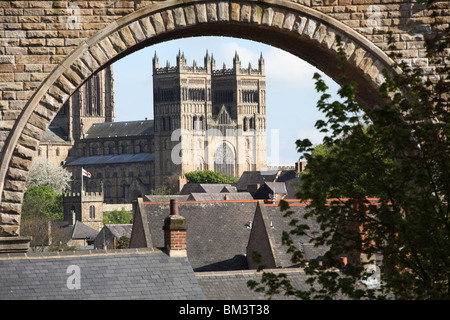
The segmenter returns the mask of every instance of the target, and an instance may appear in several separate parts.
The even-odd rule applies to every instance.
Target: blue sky
[[[153,119],[152,83],[152,59],[156,51],[161,66],[165,66],[167,60],[174,67],[176,56],[179,50],[184,52],[188,65],[192,65],[194,59],[199,66],[203,66],[203,60],[207,50],[214,55],[217,68],[221,68],[224,62],[228,68],[232,68],[232,60],[236,51],[239,56],[243,67],[247,67],[250,62],[255,69],[262,52],[266,66],[267,112],[268,160],[271,165],[292,165],[300,158],[295,148],[295,141],[300,138],[308,138],[316,144],[321,142],[322,136],[314,127],[316,120],[323,119],[322,113],[315,107],[320,95],[314,89],[313,73],[319,71],[308,63],[280,49],[260,43],[242,39],[222,37],[196,37],[169,41],[148,47],[132,54],[116,62],[113,66],[115,81],[115,89],[116,121],[124,121],[141,120],[146,118]],[[321,72],[331,92],[336,92],[337,84]]]

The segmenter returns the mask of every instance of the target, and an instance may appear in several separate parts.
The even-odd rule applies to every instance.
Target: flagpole
[[[81,171],[82,175],[81,173],[82,178],[81,181],[82,182],[81,187],[81,194],[84,194],[83,179],[84,181],[83,176],[84,176],[83,173],[83,167]]]

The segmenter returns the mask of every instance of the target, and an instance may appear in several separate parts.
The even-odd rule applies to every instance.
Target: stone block
[[[217,12],[217,5],[214,3],[209,3],[206,5],[207,19],[210,22],[216,22],[218,21]]]
[[[106,38],[99,42],[100,47],[101,47],[109,59],[110,59],[114,58],[117,54],[117,52],[114,48],[108,36],[107,38]],[[71,80],[70,78],[67,79]]]
[[[122,39],[119,33],[117,31],[113,33],[108,37],[112,45],[112,46],[117,53],[121,52],[127,49],[127,46]]]
[[[145,35],[138,21],[136,21],[131,24],[130,24],[129,28],[134,38],[138,43],[146,39]]]
[[[284,20],[282,28],[286,30],[292,31],[295,21],[296,17],[293,13],[287,13]]]
[[[150,19],[154,27],[156,34],[160,34],[164,32],[165,32],[165,27],[164,22],[160,13],[156,13],[151,16]]]
[[[272,25],[273,18],[274,16],[274,12],[273,8],[269,7],[267,8],[265,8],[263,12],[262,21],[261,23],[265,25],[270,26]]]
[[[85,66],[92,72],[100,68],[100,64],[97,61],[92,55],[90,51],[85,51],[80,57],[80,61],[83,66]],[[68,90],[70,91],[65,91],[68,92],[72,92],[72,90]],[[62,86],[62,88],[65,88],[67,86]]]
[[[184,9],[186,20],[187,25],[194,25],[196,22],[196,15],[194,6],[191,5],[191,6],[184,7]]]
[[[23,192],[13,191],[4,190],[3,192],[3,196],[2,201],[14,203],[21,203],[23,198],[24,193]]]
[[[42,137],[44,133],[44,131],[28,123],[27,123],[24,128],[23,133],[38,140],[40,140]]]
[[[0,212],[4,213],[5,214],[19,215],[21,212],[21,204],[4,202],[5,203],[0,204]]]
[[[175,26],[173,18],[173,15],[171,10],[167,10],[161,13],[161,14],[165,27],[166,31],[174,30]]]
[[[209,21],[207,19],[206,4],[196,4],[195,7],[197,15],[197,22],[200,23],[205,23]]]
[[[281,29],[284,21],[284,13],[280,11],[275,11],[273,19],[272,26],[276,27],[280,29]]]
[[[233,21],[239,21],[240,19],[240,5],[237,3],[231,3],[230,6],[230,20]]]
[[[28,251],[31,239],[31,237],[22,237],[18,236],[19,232],[19,226],[0,226],[0,254],[19,253],[25,253]]]
[[[218,21],[222,22],[224,21],[228,21],[229,19],[229,6],[227,2],[219,2],[218,5]]]
[[[93,46],[89,49],[89,51],[90,53],[99,64],[100,65],[101,65],[105,64],[108,60],[108,58],[104,52],[99,46],[98,44]]]
[[[0,213],[0,225],[19,225],[20,223],[20,215],[16,214],[10,214]]]
[[[141,25],[143,31],[147,39],[153,37],[156,33],[154,29],[152,23],[151,25],[150,19],[149,17],[145,17],[139,21]]]
[[[16,168],[24,170],[29,170],[31,166],[32,161],[30,160],[23,159],[22,157],[13,156],[11,160],[11,164],[10,164],[12,168]],[[10,182],[12,181],[7,181],[5,184],[5,189],[9,190],[18,191],[22,191],[26,190],[26,187],[25,182],[21,181],[15,181],[16,183]]]
[[[242,5],[241,10],[240,17],[241,15],[241,21],[244,22],[250,22],[251,20],[252,7],[249,5]]]
[[[175,8],[174,10],[173,8],[173,13],[174,23],[176,27],[182,27],[186,26],[186,21],[183,8]]]

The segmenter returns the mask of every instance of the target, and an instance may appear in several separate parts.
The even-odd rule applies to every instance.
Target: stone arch
[[[382,50],[351,28],[323,13],[305,6],[285,0],[271,0],[270,3],[258,0],[231,1],[192,0],[188,2],[172,1],[156,2],[113,22],[90,38],[84,41],[63,60],[47,77],[26,104],[10,133],[2,151],[0,167],[0,185],[2,221],[8,221],[7,226],[0,224],[0,235],[18,235],[19,231],[21,204],[30,165],[42,136],[56,114],[71,95],[85,82],[101,69],[119,59],[135,51],[147,46],[168,40],[191,36],[216,35],[240,37],[265,43],[285,50],[307,61],[335,79],[338,74],[336,66],[336,49],[335,36],[340,35],[343,41],[348,62],[344,68],[361,87],[361,100],[373,102],[378,98],[376,88],[382,81],[382,69],[389,68],[392,62]]]

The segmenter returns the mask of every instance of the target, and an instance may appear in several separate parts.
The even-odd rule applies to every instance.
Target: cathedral
[[[39,156],[61,164],[72,173],[71,192],[80,192],[81,188],[89,192],[103,192],[105,203],[128,203],[137,197],[152,193],[158,188],[174,180],[182,184],[185,173],[197,170],[211,170],[238,177],[245,171],[265,170],[267,165],[265,64],[261,54],[257,68],[243,68],[237,52],[234,57],[232,68],[216,68],[215,58],[206,52],[202,68],[194,60],[192,65],[187,64],[184,54],[180,51],[176,57],[176,65],[172,66],[168,63],[161,67],[156,52],[152,60],[153,80],[153,109],[154,119],[122,122],[115,122],[113,79],[112,67],[108,67],[91,78],[73,95],[56,116],[39,147]],[[90,173],[90,177],[81,181],[83,169]]]
[[[187,65],[184,55],[180,51],[176,57],[176,65],[172,67],[167,63],[165,67],[160,66],[156,52],[153,61],[153,71],[155,166],[155,180],[158,185],[163,183],[170,176],[174,174],[184,175],[185,173],[197,170],[211,170],[234,176],[240,176],[244,171],[264,169],[267,165],[266,114],[265,96],[266,92],[264,59],[260,56],[258,68],[254,70],[250,65],[246,68],[242,68],[238,53],[234,55],[232,68],[228,70],[224,64],[223,69],[216,69],[216,63],[213,57],[206,53],[203,67],[199,67],[195,60],[192,66]]]

